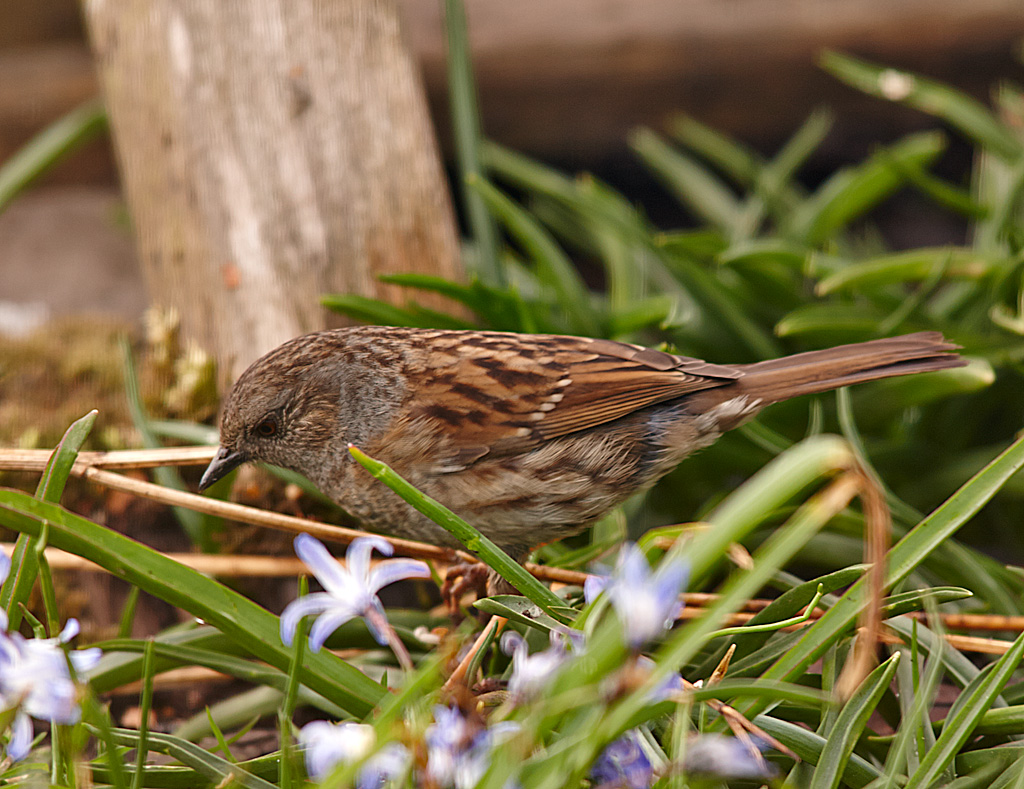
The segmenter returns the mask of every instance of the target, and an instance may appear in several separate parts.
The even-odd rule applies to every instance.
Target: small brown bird
[[[201,490],[246,461],[260,461],[296,470],[374,530],[442,545],[457,545],[448,533],[411,508],[359,466],[346,450],[349,442],[386,463],[414,485],[458,514],[518,559],[539,544],[577,533],[629,496],[652,485],[685,458],[774,402],[867,381],[965,365],[939,333],[921,333],[836,347],[751,364],[721,365],[614,341],[563,336],[378,327],[361,327],[314,333],[290,340],[253,363],[235,383],[223,410],[220,449],[202,477]]]

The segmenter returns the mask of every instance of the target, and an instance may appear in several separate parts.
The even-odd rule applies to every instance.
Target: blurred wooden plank
[[[638,124],[659,125],[669,113],[685,110],[715,127],[757,144],[774,145],[793,131],[811,109],[824,101],[832,104],[853,137],[881,124],[921,124],[921,117],[860,96],[819,70],[815,61],[823,48],[839,49],[947,80],[984,99],[993,80],[1020,71],[1012,56],[1024,31],[1024,5],[1016,0],[977,0],[967,3],[944,0],[850,0],[840,3],[823,0],[614,0],[598,3],[593,0],[466,0],[470,34],[476,61],[485,130],[515,148],[574,159],[592,159],[622,148],[628,130]],[[441,22],[437,3],[403,0],[408,25],[438,107],[444,103]]]
[[[466,0],[486,131],[498,141],[542,156],[592,160],[623,149],[627,130],[640,123],[657,125],[671,112],[682,110],[753,143],[771,147],[791,132],[811,108],[826,101],[836,108],[846,137],[866,137],[880,123],[897,131],[926,123],[921,117],[859,96],[817,69],[816,57],[823,48],[835,48],[947,80],[983,100],[996,79],[1020,72],[1012,56],[1024,31],[1024,4],[1014,0],[973,0],[970,4],[948,0],[850,0],[842,4],[825,0],[603,0]],[[0,38],[0,158],[44,123],[95,92],[96,86],[85,47],[69,38],[57,43],[46,37],[77,30],[79,10],[74,0],[14,0],[18,20]],[[437,124],[445,130],[447,118],[440,3],[427,0],[402,0],[406,33],[421,62]]]

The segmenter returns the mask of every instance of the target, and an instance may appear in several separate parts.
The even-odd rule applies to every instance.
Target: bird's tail
[[[745,396],[749,402],[762,406],[799,396],[824,392],[849,385],[897,376],[964,366],[967,362],[955,353],[959,346],[948,343],[939,332],[921,332],[901,336],[845,345],[744,365],[736,365],[742,372],[741,377],[730,385],[693,394],[692,399],[704,398],[722,401]],[[715,402],[700,403],[702,409],[713,407]]]

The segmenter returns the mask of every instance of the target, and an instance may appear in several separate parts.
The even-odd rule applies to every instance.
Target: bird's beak
[[[243,452],[237,451],[232,451],[222,445],[202,476],[199,486],[201,492],[225,476],[247,460]]]

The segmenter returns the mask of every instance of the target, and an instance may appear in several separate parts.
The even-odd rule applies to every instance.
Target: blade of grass
[[[668,125],[668,133],[677,141],[697,154],[727,175],[739,186],[748,188],[752,186],[759,170],[763,165],[763,158],[752,149],[685,114],[679,114],[670,119]]]
[[[949,86],[917,75],[877,65],[833,51],[825,51],[821,57],[821,66],[835,77],[864,92],[888,100],[901,102],[947,121],[982,147],[993,150],[1005,159],[1015,160],[1023,152],[1021,143],[1006,126],[986,107],[968,95]]]
[[[144,650],[143,661],[142,691],[139,705],[140,717],[140,724],[138,732],[138,742],[136,746],[136,755],[135,770],[132,782],[132,789],[141,789],[143,783],[144,769],[148,753],[149,729],[149,721],[153,695],[154,657],[154,642],[149,640]]]
[[[868,721],[887,689],[898,665],[901,652],[897,652],[872,671],[842,709],[821,753],[809,789],[836,789],[843,778],[844,769]]]
[[[208,751],[204,748],[171,735],[151,731],[148,736],[152,750],[168,755],[190,768],[203,777],[217,785],[226,785],[230,782],[251,789],[279,789],[276,785],[257,776],[245,769],[246,763],[235,764]],[[134,748],[139,745],[139,732],[130,729],[114,728],[110,734],[116,743]],[[141,778],[145,782],[150,770]]]
[[[954,534],[993,497],[1006,480],[1024,466],[1024,437],[996,458],[914,528],[890,550],[885,587],[892,587],[903,580],[924,561],[926,557]],[[867,584],[865,579],[856,583],[815,623],[805,632],[804,637],[762,675],[766,679],[791,680],[800,675],[827,650],[837,636],[853,627],[860,610]],[[749,715],[759,713],[764,708],[756,702],[739,711]]]
[[[530,214],[486,180],[471,176],[466,181],[480,195],[487,206],[531,255],[537,268],[537,276],[554,291],[563,310],[572,320],[578,332],[589,336],[600,336],[602,332],[595,314],[590,307],[591,295],[571,262],[548,232],[532,218]]]
[[[1014,641],[1013,647],[1006,652],[979,681],[967,688],[958,700],[963,702],[961,708],[948,717],[934,747],[924,756],[918,769],[910,778],[905,789],[921,789],[931,785],[954,760],[963,745],[971,735],[978,723],[991,706],[1024,657],[1024,633]]]
[[[27,603],[39,571],[40,555],[32,547],[32,537],[21,533],[17,539],[13,553],[10,572],[0,591],[0,604],[7,613],[10,631],[15,631],[19,628],[22,617],[21,605]],[[49,460],[37,487],[36,496],[42,500],[55,503],[59,501],[79,451],[94,425],[98,412],[93,410],[70,426],[55,449]]]
[[[785,235],[809,246],[818,246],[885,199],[907,180],[902,169],[908,167],[923,168],[936,159],[945,148],[945,139],[939,132],[926,132],[908,136],[890,146],[885,147],[858,165],[837,171],[811,196],[791,212]]]
[[[100,99],[91,99],[75,108],[36,135],[24,146],[6,160],[0,170],[0,213],[4,210],[16,196],[32,182],[105,129],[107,122],[105,110]]]
[[[553,609],[564,608],[564,602],[479,531],[445,507],[416,489],[385,464],[372,458],[350,444],[349,452],[369,473],[396,493],[409,504],[448,531],[497,573],[556,620],[565,623],[569,622],[565,616]]]
[[[501,288],[507,285],[504,269],[499,260],[497,228],[485,202],[478,193],[469,186],[470,179],[484,177],[480,154],[481,130],[464,3],[459,0],[444,0],[444,19],[447,45],[449,94],[456,159],[462,195],[466,206],[466,217],[475,248],[479,276],[486,284]]]
[[[150,449],[159,448],[163,446],[151,429],[142,399],[131,346],[127,336],[122,336],[119,340],[122,356],[124,383],[127,401],[132,420],[142,439],[143,446]],[[192,543],[206,553],[215,552],[217,547],[213,540],[213,533],[220,521],[183,507],[172,507],[173,513]],[[181,491],[189,490],[178,471],[175,467],[155,467],[152,472],[157,482],[162,486]]]
[[[818,763],[827,744],[824,738],[796,724],[765,715],[760,715],[752,721],[758,726],[791,749],[803,760],[810,763]],[[863,787],[884,776],[875,766],[854,752],[843,765],[842,780],[852,787]]]
[[[741,213],[741,204],[732,191],[713,174],[691,157],[666,143],[659,135],[649,129],[641,128],[630,134],[629,145],[648,167],[680,202],[699,218],[715,226],[731,236]]]
[[[38,501],[18,491],[0,488],[0,523],[16,531],[37,536],[44,520],[50,523],[50,544],[90,560],[116,576],[171,604],[181,608],[215,627],[252,654],[281,670],[287,670],[292,652],[281,643],[278,618],[247,598],[204,575],[187,568],[132,540],[50,503]],[[383,690],[361,672],[329,652],[323,650],[306,656],[302,678],[303,683],[356,715],[365,715],[381,697]]]
[[[379,300],[355,294],[328,294],[321,297],[320,302],[326,308],[365,323],[390,326],[459,329],[472,328],[472,324],[440,313],[432,312],[426,313],[404,308]]]
[[[1007,265],[1004,260],[999,260],[967,247],[924,247],[875,258],[847,266],[819,281],[815,288],[816,295],[823,296],[842,291],[856,291],[894,284],[917,283],[928,279],[937,266],[942,267],[944,276],[969,280],[981,280]]]

